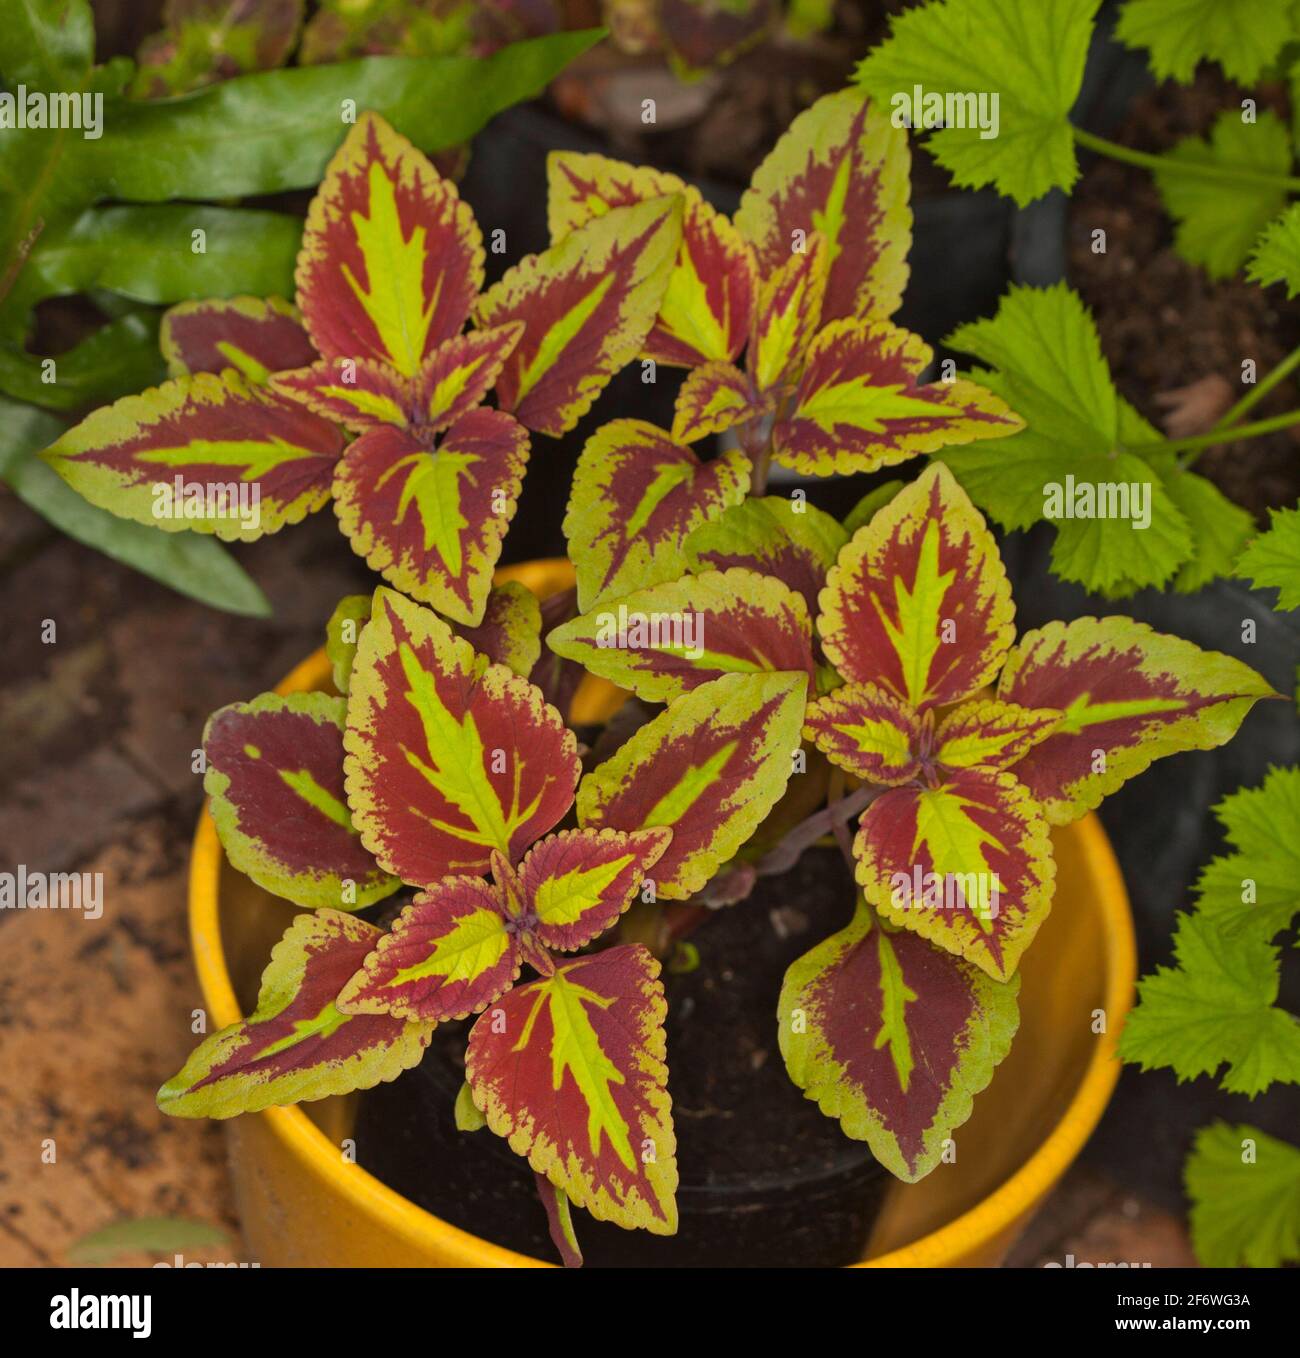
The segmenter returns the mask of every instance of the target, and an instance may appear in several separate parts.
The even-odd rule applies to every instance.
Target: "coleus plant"
[[[658,311],[681,239],[681,200],[673,194],[613,212],[568,233],[542,254],[525,258],[485,292],[483,239],[471,211],[426,157],[376,115],[363,114],[345,138],[309,208],[297,270],[297,312],[277,299],[240,298],[182,305],[167,314],[161,341],[174,377],[160,386],[92,413],[45,452],[50,465],[92,503],[139,522],[245,540],[273,532],[334,500],[341,526],[357,552],[394,584],[458,622],[478,625],[529,458],[529,431],[557,436],[574,426],[612,376],[641,349]],[[257,494],[257,513],[231,513],[228,497],[208,493],[231,485]],[[173,513],[158,515],[160,480],[177,482]],[[494,389],[498,407],[482,405]]]
[[[168,1113],[220,1117],[372,1086],[418,1062],[435,1022],[483,1011],[469,1034],[461,1126],[487,1121],[537,1172],[563,1255],[577,1260],[569,1203],[625,1225],[672,1233],[677,1179],[662,1026],[666,1000],[651,951],[607,936],[634,898],[700,903],[743,859],[798,778],[818,777],[804,740],[826,754],[835,773],[819,784],[829,804],[784,833],[755,871],[779,870],[826,831],[860,818],[850,854],[860,888],[848,924],[790,966],[778,1003],[779,1042],[792,1080],[899,1178],[912,1182],[932,1170],[1009,1048],[1017,1026],[1018,961],[1052,907],[1051,826],[1068,824],[1160,755],[1223,743],[1269,686],[1245,665],[1122,618],[1082,619],[1016,635],[1009,585],[990,531],[950,473],[937,463],[880,507],[817,568],[797,548],[637,591],[605,606],[618,619],[698,613],[701,646],[656,645],[630,630],[620,648],[592,642],[590,613],[549,631],[550,648],[666,707],[583,772],[575,740],[540,688],[454,633],[434,612],[381,588],[369,609],[345,600],[329,630],[335,679],[347,695],[269,695],[215,713],[204,737],[213,814],[232,863],[304,908],[273,953],[254,1014],[205,1040],[158,1097]],[[536,675],[540,611],[516,610],[478,643]],[[420,888],[386,933],[354,915],[402,883]],[[819,571],[818,663],[808,609],[792,582]],[[515,985],[525,964],[538,978]]]

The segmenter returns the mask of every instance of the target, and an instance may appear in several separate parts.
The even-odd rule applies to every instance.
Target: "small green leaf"
[[[1234,1127],[1221,1122],[1200,1130],[1184,1168],[1185,1187],[1192,1202],[1190,1221],[1194,1249],[1203,1267],[1227,1268],[1240,1266],[1276,1268],[1300,1262],[1300,1149],[1244,1124]]]
[[[1114,33],[1129,47],[1149,49],[1151,70],[1159,78],[1190,82],[1201,60],[1217,61],[1230,78],[1250,86],[1277,57],[1283,45],[1296,34],[1292,0],[1126,0]]]
[[[479,1130],[486,1126],[486,1118],[474,1103],[470,1084],[465,1080],[458,1092],[454,1108],[455,1123],[458,1130],[464,1132],[471,1132]]]
[[[1267,226],[1257,241],[1247,269],[1248,280],[1267,286],[1281,282],[1285,284],[1288,300],[1294,299],[1300,291],[1300,202],[1290,206]]]
[[[209,1222],[183,1218],[157,1217],[122,1221],[86,1234],[66,1248],[68,1262],[79,1265],[105,1265],[128,1253],[171,1253],[184,1250],[224,1245],[229,1242],[226,1233]]]
[[[1257,588],[1278,588],[1278,607],[1284,610],[1300,608],[1300,507],[1288,509],[1270,509],[1270,527],[1248,546],[1237,562],[1236,575],[1250,581]]]

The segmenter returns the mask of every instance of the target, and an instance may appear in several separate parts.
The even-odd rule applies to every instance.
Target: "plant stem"
[[[1161,174],[1174,174],[1219,181],[1229,181],[1300,193],[1300,178],[1275,174],[1212,162],[1199,162],[1139,151],[1098,136],[1071,124],[1072,135],[1080,146],[1111,158]]]
[[[1300,365],[1300,347],[1297,347],[1222,416],[1215,426],[1216,430],[1229,428],[1242,418],[1247,413],[1286,377]]]
[[[1221,444],[1254,437],[1288,428],[1300,422],[1300,410],[1293,410],[1283,414],[1230,428],[1219,426],[1203,434],[1182,439],[1128,446],[1124,451],[1141,456],[1145,456],[1165,452],[1178,452],[1198,450]]]

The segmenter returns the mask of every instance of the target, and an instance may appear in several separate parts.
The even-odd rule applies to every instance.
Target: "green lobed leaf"
[[[1270,509],[1270,527],[1250,543],[1237,561],[1235,575],[1250,581],[1257,588],[1278,588],[1278,608],[1292,610],[1300,606],[1300,507],[1287,509]]]
[[[1208,1268],[1262,1267],[1277,1268],[1300,1262],[1300,1149],[1250,1126],[1219,1122],[1200,1130],[1184,1167],[1184,1183],[1192,1202],[1190,1221],[1193,1245],[1201,1264]]]
[[[1285,284],[1288,301],[1294,299],[1300,291],[1300,202],[1289,206],[1265,228],[1257,240],[1247,268],[1247,278],[1266,287],[1280,282]]]
[[[1230,78],[1247,86],[1255,83],[1262,71],[1276,59],[1283,45],[1297,33],[1292,0],[1125,0],[1114,35],[1130,47],[1148,49],[1151,69],[1158,78],[1190,82],[1201,60],[1217,61]]]

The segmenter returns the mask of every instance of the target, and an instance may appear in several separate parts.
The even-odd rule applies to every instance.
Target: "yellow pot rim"
[[[1062,1117],[1031,1157],[994,1192],[938,1230],[855,1267],[940,1267],[1003,1235],[1040,1202],[1083,1147],[1105,1109],[1121,1068],[1116,1056],[1119,1024],[1115,1022],[1098,1042],[1077,1089]],[[357,1165],[342,1165],[337,1147],[300,1107],[290,1106],[242,1116],[261,1117],[284,1145],[349,1205],[421,1250],[455,1256],[467,1267],[547,1267],[552,1265],[486,1241],[425,1211]],[[194,836],[189,883],[189,918],[195,962],[205,1002],[217,1028],[243,1018],[225,960],[219,921],[219,890],[222,849],[206,802]],[[1136,945],[1125,885],[1107,835],[1093,813],[1071,827],[1081,838],[1098,880],[1106,956],[1105,1011],[1114,1018],[1128,1012],[1136,976]],[[331,670],[322,649],[298,665],[276,688],[283,693],[314,689],[329,679]]]

